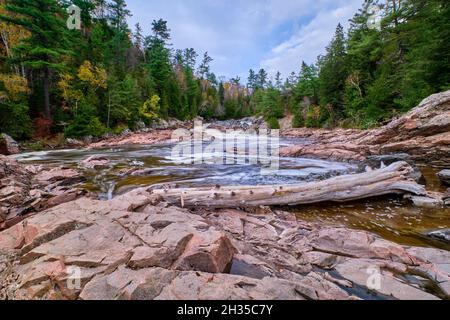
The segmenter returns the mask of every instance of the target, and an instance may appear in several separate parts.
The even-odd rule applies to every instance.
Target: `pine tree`
[[[326,54],[320,62],[319,88],[320,100],[321,105],[325,107],[332,107],[336,114],[339,115],[343,113],[344,107],[344,93],[347,76],[346,63],[346,46],[344,30],[341,24],[339,24],[336,29],[335,35],[331,43],[326,50]]]
[[[282,90],[282,86],[283,86],[282,80],[281,73],[278,71],[275,76],[275,84],[274,84],[276,89],[281,90]]]
[[[143,33],[142,32],[142,28],[138,22],[135,26],[135,31],[133,36],[134,38],[134,45],[141,51],[143,51],[144,39]]]
[[[192,48],[188,48],[184,50],[183,55],[183,59],[185,66],[191,69],[192,70],[194,70],[196,64],[196,60],[198,56],[198,55],[194,49]]]
[[[255,90],[257,87],[257,76],[254,70],[252,69],[250,69],[247,83],[247,87],[250,89]]]
[[[167,26],[167,22],[162,20],[155,20],[152,24],[152,29],[153,35],[146,38],[145,42],[146,46],[146,67],[149,70],[153,85],[153,94],[157,94],[161,99],[161,114],[168,117],[169,109],[168,101],[170,100],[169,96],[170,92],[167,92],[172,75],[172,69],[170,61],[170,51],[167,47],[167,42],[170,38],[170,31]]]
[[[61,6],[54,0],[10,0],[4,7],[8,13],[7,15],[0,15],[0,20],[19,26],[25,29],[30,33],[30,37],[23,40],[21,44],[16,46],[14,50],[17,54],[12,62],[21,64],[33,71],[36,77],[40,77],[42,80],[44,103],[44,114],[48,119],[52,118],[50,95],[51,86],[55,75],[65,70],[65,63],[64,58],[73,54],[70,50],[69,31],[66,26],[66,22],[64,18],[66,15]]]
[[[260,89],[265,88],[267,84],[268,75],[266,71],[264,69],[260,69],[260,70],[257,75],[257,80],[256,87]]]
[[[198,70],[198,74],[201,79],[203,79],[207,78],[210,73],[210,64],[213,60],[208,54],[208,52],[205,52],[203,59],[200,65]]]
[[[125,0],[112,0],[108,7],[109,11],[108,19],[113,27],[113,36],[110,42],[110,57],[108,60],[112,63],[111,67],[115,69],[119,74],[120,78],[124,76],[126,72],[126,52],[131,46],[131,42],[129,38],[130,31],[127,22],[127,18],[131,16],[131,14],[127,7]]]
[[[314,103],[318,103],[318,73],[317,68],[313,65],[308,65],[304,62],[302,62],[301,70],[298,82],[295,88],[295,94],[298,100],[305,98],[303,97],[307,97]]]

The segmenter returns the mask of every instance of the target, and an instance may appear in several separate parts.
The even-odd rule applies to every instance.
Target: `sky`
[[[332,37],[338,23],[348,27],[348,22],[362,5],[363,0],[164,0],[127,0],[128,8],[133,15],[129,20],[131,27],[139,22],[146,35],[151,33],[151,24],[153,20],[161,18],[167,21],[171,30],[173,49],[195,48],[200,57],[207,51],[214,60],[211,64],[212,71],[218,76],[229,78],[239,76],[246,82],[249,69],[259,70],[264,67],[272,77],[279,70],[285,79],[292,71],[299,72],[301,62],[314,63],[318,55],[323,54]]]

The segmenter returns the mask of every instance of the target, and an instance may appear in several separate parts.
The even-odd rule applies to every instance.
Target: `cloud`
[[[335,27],[339,21],[345,22],[355,12],[362,0],[195,0],[167,0],[163,2],[156,0],[127,0],[127,4],[133,15],[129,22],[133,25],[139,22],[148,35],[151,31],[151,21],[161,18],[167,20],[172,32],[172,41],[174,48],[194,47],[200,55],[207,51],[214,59],[212,69],[218,76],[223,75],[229,78],[238,75],[245,79],[250,68],[256,69],[263,66],[272,72],[278,69],[286,74],[298,69],[301,57],[313,61],[316,55],[322,52],[332,36]]]
[[[357,11],[361,4],[360,0],[347,1],[344,5],[319,11],[312,20],[302,26],[289,38],[271,49],[270,53],[261,61],[260,66],[266,69],[272,75],[279,71],[286,76],[293,71],[298,72],[302,61],[309,63],[314,63],[319,55],[324,53],[326,47],[333,37],[337,24],[340,23],[345,26],[348,26],[348,21]]]

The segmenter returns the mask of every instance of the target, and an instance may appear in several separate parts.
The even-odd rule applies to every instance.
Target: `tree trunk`
[[[278,206],[308,204],[327,202],[345,202],[391,194],[403,194],[426,195],[426,190],[408,176],[414,171],[407,162],[398,162],[388,167],[374,171],[358,174],[337,177],[323,181],[292,185],[219,187],[182,189],[153,189],[149,190],[156,199],[178,206],[185,207],[228,208],[263,206]]]
[[[44,70],[44,77],[43,81],[44,93],[44,112],[45,116],[48,120],[52,118],[50,106],[50,73],[48,68],[46,67]]]

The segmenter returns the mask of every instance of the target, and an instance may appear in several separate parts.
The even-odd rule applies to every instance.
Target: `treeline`
[[[294,115],[294,126],[322,127],[327,126],[370,127],[410,109],[427,95],[450,88],[450,3],[445,0],[390,0],[385,2],[368,0],[352,20],[348,34],[340,24],[324,56],[320,56],[314,65],[302,64],[300,70],[283,79],[279,72],[271,78],[264,69],[250,72],[246,84],[238,77],[231,79],[216,76],[209,67],[213,59],[206,53],[200,56],[193,48],[173,49],[169,25],[162,19],[153,21],[151,35],[144,35],[139,24],[131,29],[126,22],[130,14],[124,0],[79,0],[67,1],[45,0],[0,0],[0,130],[20,139],[63,133],[68,137],[101,136],[108,132],[119,132],[127,128],[136,129],[149,124],[159,118],[191,119],[197,116],[224,119],[256,115],[263,115],[273,128],[278,127],[278,119],[289,113]],[[67,26],[67,8],[73,4],[81,8],[81,30],[70,30]],[[373,5],[380,5],[382,17],[380,29],[370,27]]]
[[[40,137],[63,131],[69,137],[100,136],[108,132],[119,132],[127,128],[134,129],[150,123],[156,119],[172,117],[184,120],[198,116],[211,117],[216,115],[227,91],[219,92],[219,82],[210,69],[211,58],[206,52],[197,64],[198,54],[194,49],[174,50],[170,43],[171,37],[167,22],[163,20],[152,21],[152,34],[145,37],[139,24],[131,30],[127,23],[130,13],[124,0],[79,0],[67,1],[45,0],[0,0],[1,43],[0,50],[0,130],[20,139],[28,138],[32,135]],[[81,30],[71,30],[66,26],[69,16],[67,9],[73,4],[81,8]],[[228,87],[222,83],[221,88]]]
[[[294,115],[294,127],[351,127],[368,128],[376,126],[413,108],[423,99],[434,93],[450,89],[450,0],[387,0],[382,1],[366,0],[357,14],[353,17],[347,35],[341,25],[337,26],[335,34],[324,55],[318,57],[317,62],[311,65],[303,63],[299,74],[293,73],[281,87],[280,74],[276,75],[274,83],[269,82],[266,86],[265,100],[258,97],[257,101],[265,101],[268,105],[277,101],[281,104],[274,109],[278,116],[280,110],[289,111]],[[249,84],[252,89],[256,89],[254,96],[260,95],[261,83],[253,81],[255,74],[251,69],[249,77]],[[257,74],[256,79],[264,79],[263,75]]]

